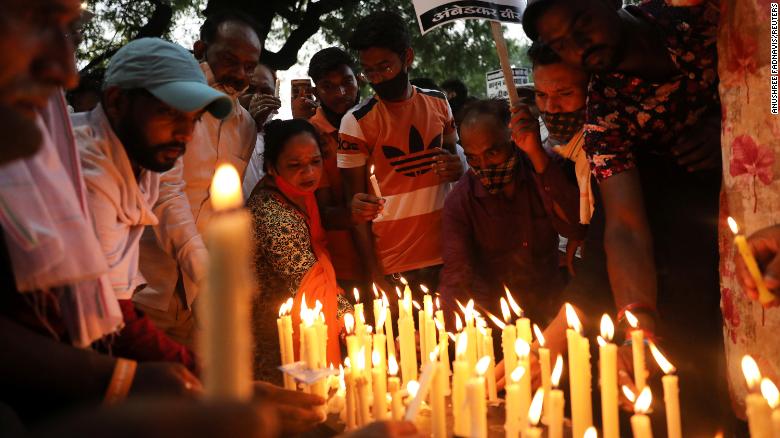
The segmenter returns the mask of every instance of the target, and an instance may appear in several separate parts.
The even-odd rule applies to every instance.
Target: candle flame
[[[545,338],[542,331],[541,330],[537,324],[533,324],[533,329],[538,342],[541,347],[544,347],[546,342]]]
[[[370,174],[372,174],[373,176],[375,167],[372,163],[370,170]]]
[[[390,355],[388,361],[388,373],[392,376],[397,376],[399,369],[397,361],[394,355]]]
[[[737,223],[733,218],[729,216],[727,220],[728,225],[732,232],[732,233],[736,235],[739,234],[739,228]]]
[[[451,341],[455,342],[456,338],[454,334],[450,332],[447,332],[447,336],[449,337]]]
[[[505,284],[504,287],[508,303],[512,310],[518,318],[519,318],[523,316],[523,311],[522,309],[517,303],[514,299],[507,286]]]
[[[379,366],[381,361],[381,357],[379,351],[376,351],[376,350],[372,352],[372,364],[374,367],[378,367]]]
[[[474,306],[474,300],[470,299],[467,304],[464,311],[464,316],[467,324],[474,319],[475,315]]]
[[[600,335],[596,337],[599,347],[603,347],[607,345],[609,343],[601,337]]]
[[[572,305],[569,303],[565,303],[565,310],[567,322],[569,327],[573,329],[579,333],[582,333],[582,325],[578,316]]]
[[[468,342],[468,337],[464,335],[466,334],[462,334],[458,336],[456,343],[456,354],[457,356],[461,356],[465,354],[467,350]]]
[[[501,297],[500,302],[501,309],[503,318],[506,323],[510,322],[511,315],[508,303],[504,297]]]
[[[399,279],[401,283],[405,286],[408,286],[409,284],[405,277],[401,276],[400,275]]]
[[[605,314],[601,317],[600,327],[601,337],[607,342],[611,342],[614,337],[615,328],[614,324],[609,315]]]
[[[241,181],[240,177],[235,167],[230,164],[222,164],[217,169],[212,180],[210,191],[211,205],[215,211],[223,211],[241,207],[243,204],[243,199]]]
[[[486,336],[486,329],[479,324],[478,323],[477,327],[476,327],[481,336]]]
[[[762,376],[757,364],[753,358],[749,355],[745,355],[742,359],[741,364],[742,370],[748,385],[749,389],[753,390],[757,388],[760,383]]]
[[[525,373],[526,371],[525,367],[521,366],[517,366],[512,372],[510,376],[511,380],[515,383],[519,382]]]
[[[395,289],[398,299],[401,299],[402,297],[401,291],[399,287],[396,286]]]
[[[359,351],[356,358],[356,369],[360,372],[362,372],[366,367],[365,348],[366,347],[362,346]]]
[[[636,401],[636,395],[628,386],[624,385],[623,385],[621,389],[626,399],[633,403]]]
[[[457,299],[455,299],[456,304],[457,304],[460,309],[462,313],[465,313],[466,309],[461,302]]]
[[[343,319],[344,317],[344,322],[347,335],[348,335],[352,334],[354,330],[354,326],[355,322],[354,317],[351,313],[345,313]]]
[[[360,303],[360,296],[358,288],[354,287],[356,288],[353,288],[353,294],[356,303]]]
[[[596,428],[592,426],[590,426],[585,432],[583,436],[583,438],[598,438],[598,436]]]
[[[379,299],[379,293],[377,287],[375,283],[372,283],[372,287],[373,293],[375,297],[375,299]]]
[[[458,332],[462,331],[463,328],[463,324],[459,314],[455,313],[456,319],[456,331]]]
[[[437,345],[434,349],[429,355],[429,358],[431,362],[435,362],[438,358],[439,354],[439,346]]]
[[[506,324],[505,324],[495,316],[488,312],[487,313],[487,314],[490,319],[499,329],[504,330],[506,326]]]
[[[777,408],[780,403],[780,392],[778,392],[778,389],[774,383],[770,380],[766,378],[762,378],[760,387],[762,395],[767,401],[771,408],[773,409]]]
[[[345,388],[345,379],[344,366],[340,364],[339,367],[339,377],[338,375],[339,381],[339,388],[341,389]]]
[[[441,309],[440,302],[440,298],[437,296],[435,300],[436,309],[439,310]]]
[[[344,359],[344,367],[347,368],[351,368],[351,362],[349,358],[348,357]]]
[[[377,323],[377,327],[382,327],[386,324],[385,323],[389,309],[383,306],[381,306],[380,313]]]
[[[424,294],[428,294],[429,293],[429,289],[423,284],[420,284],[419,286],[421,290],[422,290]]]
[[[384,291],[382,291],[382,298],[383,306],[387,309],[389,309],[389,301]]]
[[[557,388],[559,384],[562,375],[563,365],[563,361],[562,356],[558,353],[553,370],[551,374],[551,382],[552,386]]]
[[[444,326],[439,319],[434,319],[435,327],[436,325],[437,330],[443,331],[445,329]]]
[[[522,339],[517,339],[515,342],[515,351],[518,356],[522,359],[526,357],[530,354],[530,346],[526,340]]]
[[[314,310],[313,310],[315,315],[319,315],[323,307],[322,303],[318,300],[316,300]]]
[[[544,400],[544,390],[539,387],[535,393],[530,406],[528,414],[528,419],[532,426],[537,426],[539,422],[541,416],[542,408]]]
[[[649,386],[645,386],[640,393],[635,402],[634,407],[635,413],[640,414],[645,414],[648,412],[652,402],[652,394]]]
[[[366,331],[369,335],[372,334],[373,330],[373,326],[369,325],[366,325],[365,327]],[[363,322],[365,323],[365,321],[363,318]]]
[[[279,318],[290,313],[292,309],[293,305],[293,301],[292,298],[288,298],[288,300],[280,306],[279,314]]]
[[[639,323],[638,319],[633,313],[626,309],[625,313],[625,317],[629,324],[632,328],[638,328]]]
[[[490,356],[483,356],[477,363],[475,367],[475,371],[478,376],[482,377],[487,371],[491,362],[491,360]]]
[[[407,389],[406,387],[407,392],[411,398],[415,398],[419,390],[420,385],[418,381],[414,380],[410,380],[407,384]]]
[[[412,300],[412,302],[414,306],[417,310],[421,310],[421,306],[420,305],[416,300]]]
[[[659,366],[665,374],[669,374],[674,373],[676,369],[661,352],[651,340],[649,343],[650,350],[655,360]]]

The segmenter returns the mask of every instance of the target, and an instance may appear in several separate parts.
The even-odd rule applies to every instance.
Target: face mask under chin
[[[384,100],[401,100],[404,96],[407,90],[409,84],[408,77],[408,71],[403,70],[394,77],[388,80],[376,84],[372,83],[370,85],[377,95]]]

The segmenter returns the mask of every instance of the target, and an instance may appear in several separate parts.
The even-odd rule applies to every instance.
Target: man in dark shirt
[[[465,108],[461,131],[463,147],[471,169],[461,178],[446,200],[443,215],[443,268],[440,287],[442,296],[451,303],[456,297],[463,302],[471,297],[492,312],[500,312],[499,300],[504,294],[504,284],[509,287],[529,316],[540,324],[546,324],[555,315],[562,304],[559,296],[566,280],[559,269],[558,234],[574,240],[582,240],[585,228],[579,224],[578,193],[577,186],[567,179],[557,163],[550,159],[542,147],[537,124],[526,132],[520,132],[523,114],[519,112],[512,121],[514,133],[510,129],[510,111],[506,101],[484,100],[471,103]]]

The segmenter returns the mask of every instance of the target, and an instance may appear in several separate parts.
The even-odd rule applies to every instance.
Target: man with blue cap
[[[123,311],[125,326],[112,347],[114,353],[136,360],[158,360],[182,363],[192,370],[197,370],[195,359],[187,348],[171,340],[146,317],[137,313],[131,300],[134,293],[147,285],[139,269],[139,242],[145,227],[149,225],[158,230],[171,226],[191,228],[189,232],[176,235],[189,237],[173,242],[179,263],[194,281],[201,279],[207,253],[190,214],[173,224],[165,223],[172,219],[167,216],[158,218],[152,210],[159,197],[161,181],[159,173],[169,170],[184,153],[196,124],[205,112],[222,119],[232,111],[232,104],[228,96],[210,87],[199,65],[189,52],[180,46],[157,38],[144,38],[131,42],[117,52],[111,60],[106,73],[101,102],[94,110],[73,116],[74,134],[81,153],[81,161],[88,192],[88,201],[98,239],[109,265],[109,278]]]

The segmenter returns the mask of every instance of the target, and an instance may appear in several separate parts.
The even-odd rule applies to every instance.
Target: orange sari
[[[336,366],[341,363],[341,351],[339,343],[339,334],[342,322],[337,319],[338,302],[337,295],[342,292],[337,283],[334,269],[327,248],[324,228],[321,223],[318,205],[314,193],[299,190],[280,177],[274,177],[275,182],[281,193],[289,199],[293,197],[303,197],[305,201],[305,216],[309,229],[312,248],[318,261],[312,266],[301,282],[295,295],[292,312],[293,332],[293,346],[298,347],[300,343],[300,312],[302,299],[305,294],[307,308],[313,308],[318,299],[322,305],[328,336],[326,350],[326,357],[327,363]],[[299,347],[295,349],[295,360],[300,360]]]

